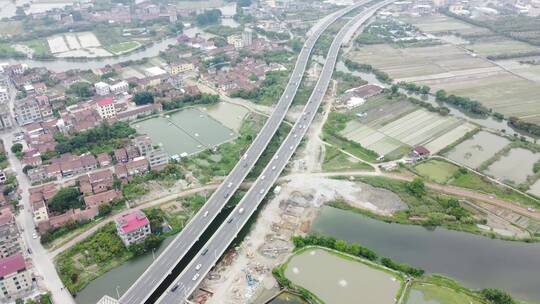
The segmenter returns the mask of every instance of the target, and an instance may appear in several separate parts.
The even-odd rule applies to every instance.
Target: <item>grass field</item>
[[[328,146],[324,149],[326,149],[324,159],[322,166],[323,171],[329,171],[356,170],[363,170],[372,171],[373,169],[371,166],[357,160],[348,156],[340,151],[334,147]]]
[[[26,42],[25,45],[34,50],[34,54],[37,55],[46,55],[50,54],[50,50],[45,40],[39,39],[35,39]]]
[[[435,182],[443,184],[447,182],[457,172],[459,168],[452,164],[444,161],[438,160],[433,159],[426,162],[421,163],[415,166],[414,168],[420,175],[429,179]]]
[[[116,54],[120,54],[131,51],[140,47],[141,45],[139,42],[135,41],[129,41],[127,42],[123,42],[110,45],[106,47],[105,48],[112,53]]]

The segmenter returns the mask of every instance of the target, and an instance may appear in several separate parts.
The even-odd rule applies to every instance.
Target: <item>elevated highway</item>
[[[324,18],[311,30],[311,34],[305,43],[297,59],[295,66],[288,83],[273,112],[253,142],[221,185],[212,195],[207,202],[189,222],[186,226],[175,238],[166,249],[134,283],[118,301],[122,304],[136,304],[145,303],[172,271],[179,262],[189,251],[224,207],[230,198],[237,190],[260,157],[284,119],[287,112],[295,96],[306,69],[309,58],[315,44],[319,37],[331,24],[344,15],[368,2],[364,0],[355,4],[342,9]]]
[[[308,128],[314,118],[326,92],[331,78],[341,46],[345,40],[351,37],[348,33],[358,28],[380,8],[395,0],[387,0],[370,6],[347,23],[335,37],[326,57],[326,61],[318,81],[300,117],[296,122],[289,134],[271,160],[249,190],[231,213],[201,250],[177,278],[168,290],[162,294],[156,303],[163,304],[173,304],[184,303],[197,287],[229,246],[255,211],[275,182],[300,143]]]

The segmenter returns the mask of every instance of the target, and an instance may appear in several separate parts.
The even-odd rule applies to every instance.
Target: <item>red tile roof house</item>
[[[38,223],[38,233],[42,234],[51,229],[60,227],[70,222],[74,222],[92,219],[96,217],[99,212],[97,207],[92,208],[88,208],[83,210],[79,209],[71,209],[62,214],[50,217],[48,220]]]
[[[112,164],[112,160],[109,154],[105,153],[101,153],[97,155],[97,160],[101,168],[102,167],[106,167]]]
[[[100,171],[91,173],[88,174],[89,182],[92,188],[92,191],[97,194],[103,192],[112,188],[113,186],[114,181],[112,173],[110,170],[104,170]]]
[[[411,153],[413,157],[418,158],[422,158],[427,157],[430,155],[430,151],[426,148],[422,146],[418,146],[414,148]]]
[[[120,163],[124,163],[128,161],[128,156],[125,148],[119,148],[114,151],[114,156],[117,162]]]
[[[107,203],[109,203],[116,198],[118,198],[122,197],[122,196],[121,192],[114,190],[110,190],[105,192],[104,192],[84,197],[84,201],[87,208],[99,207],[101,205]]]
[[[126,169],[129,176],[137,175],[145,173],[148,171],[149,162],[148,161],[145,157],[139,157],[134,159],[126,164]]]
[[[117,233],[126,247],[130,246],[132,244],[144,241],[147,236],[151,234],[150,222],[144,213],[139,210],[137,210],[130,213],[119,216],[115,218],[115,222],[117,227]]]

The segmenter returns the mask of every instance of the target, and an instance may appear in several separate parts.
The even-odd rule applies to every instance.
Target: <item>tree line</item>
[[[332,249],[355,256],[364,258],[375,262],[379,262],[386,267],[412,276],[417,277],[424,275],[424,270],[417,268],[415,268],[405,264],[398,263],[387,257],[381,257],[379,261],[379,255],[372,250],[357,243],[349,243],[343,240],[338,240],[330,236],[324,236],[312,234],[305,237],[299,236],[294,236],[292,239],[296,249],[300,249],[307,246],[319,246]]]

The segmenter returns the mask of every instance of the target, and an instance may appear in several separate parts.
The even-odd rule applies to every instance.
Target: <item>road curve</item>
[[[253,142],[221,185],[212,195],[207,202],[187,225],[175,238],[164,251],[146,270],[118,301],[122,304],[135,304],[144,303],[170,273],[196,242],[226,204],[252,169],[283,121],[288,110],[294,98],[303,76],[312,50],[317,40],[327,27],[339,18],[369,1],[365,0],[353,5],[340,10],[323,19],[322,23],[318,24],[303,46],[288,83],[273,112]]]
[[[169,289],[163,293],[156,303],[160,304],[175,304],[185,302],[222,255],[255,211],[283,170],[298,146],[315,116],[330,82],[340,48],[349,31],[354,27],[358,27],[374,14],[380,8],[395,0],[387,0],[370,6],[347,23],[335,37],[330,48],[322,71],[318,81],[305,107],[302,115],[297,121],[289,134],[271,160],[246,194],[220,227],[190,263],[177,278]]]

